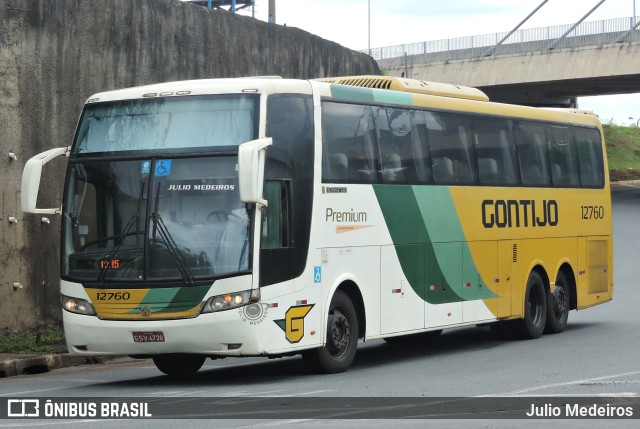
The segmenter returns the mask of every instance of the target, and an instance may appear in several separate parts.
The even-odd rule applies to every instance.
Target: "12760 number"
[[[582,220],[594,220],[604,219],[605,211],[603,206],[581,206]]]
[[[99,301],[111,301],[115,300],[116,301],[129,300],[131,296],[129,292],[101,292],[97,293],[96,298]]]

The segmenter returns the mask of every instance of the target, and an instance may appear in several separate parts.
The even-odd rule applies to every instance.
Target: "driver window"
[[[267,180],[265,184],[264,194],[268,204],[267,208],[264,210],[262,218],[262,249],[273,249],[290,247],[289,232],[289,181]]]

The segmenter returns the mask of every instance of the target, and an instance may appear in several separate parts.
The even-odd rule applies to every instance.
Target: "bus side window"
[[[475,182],[476,172],[476,161],[471,139],[469,121],[466,117],[445,113],[438,113],[425,111],[429,144],[433,166],[433,179],[435,183],[450,184],[471,184]]]
[[[277,148],[285,158],[284,160],[292,175],[297,179],[304,178],[313,179],[313,113],[311,97],[298,94],[279,94],[270,96],[267,105],[267,126],[266,135],[273,138],[273,148]],[[266,171],[268,178],[270,171]]]
[[[600,188],[604,186],[604,169],[602,153],[602,147],[600,133],[595,129],[591,129],[580,127],[574,127],[574,132],[580,172],[580,180],[582,187]]]
[[[373,108],[381,168],[381,178],[383,183],[415,183],[417,176],[412,149],[412,111],[404,109],[380,108]]]
[[[472,122],[476,155],[478,164],[478,175],[480,184],[493,185],[513,185],[517,184],[517,177],[514,164],[515,152],[515,148],[510,127],[510,122],[504,119],[475,118]]]
[[[376,131],[374,127],[371,107],[367,106],[330,102],[323,102],[322,109],[323,147],[322,173],[324,182],[351,183],[378,183],[378,158],[375,147],[375,135]],[[346,156],[346,164],[343,157],[337,154],[342,154]],[[345,167],[347,178],[343,178]]]
[[[421,183],[428,183],[432,181],[430,153],[428,145],[426,122],[424,112],[420,111],[413,111],[411,121],[412,125],[411,142],[413,166],[415,166],[417,182]]]
[[[523,122],[519,122],[516,127],[515,132],[518,155],[518,162],[520,169],[522,184],[526,186],[549,186],[551,182],[548,168],[546,139],[544,127],[538,124]]]
[[[577,187],[579,183],[575,150],[575,146],[571,134],[571,127],[551,125],[550,130],[549,152],[551,165],[552,182],[555,187]]]

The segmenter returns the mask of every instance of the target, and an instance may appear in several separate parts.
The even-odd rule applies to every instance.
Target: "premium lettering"
[[[335,211],[331,208],[327,208],[325,214],[325,222],[367,222],[367,212],[356,212],[352,209],[349,211]]]

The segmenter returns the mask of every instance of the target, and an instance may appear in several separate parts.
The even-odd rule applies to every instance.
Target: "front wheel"
[[[519,337],[530,339],[536,339],[540,337],[544,330],[547,318],[547,295],[545,286],[541,277],[536,271],[532,271],[527,282],[525,297],[524,318],[519,320],[515,321],[515,330]]]
[[[560,272],[556,280],[554,291],[555,292],[547,294],[547,318],[544,333],[560,333],[564,331],[568,322],[568,316],[570,308],[570,298],[568,284],[565,274]]]
[[[153,356],[153,362],[159,370],[168,376],[178,378],[191,376],[197,372],[202,366],[207,356],[190,354],[166,354]]]
[[[305,363],[315,372],[324,373],[337,373],[346,371],[353,361],[356,353],[358,337],[358,321],[356,312],[352,302],[345,292],[338,290],[333,297],[328,314],[327,323],[326,341],[323,347],[303,352]]]

